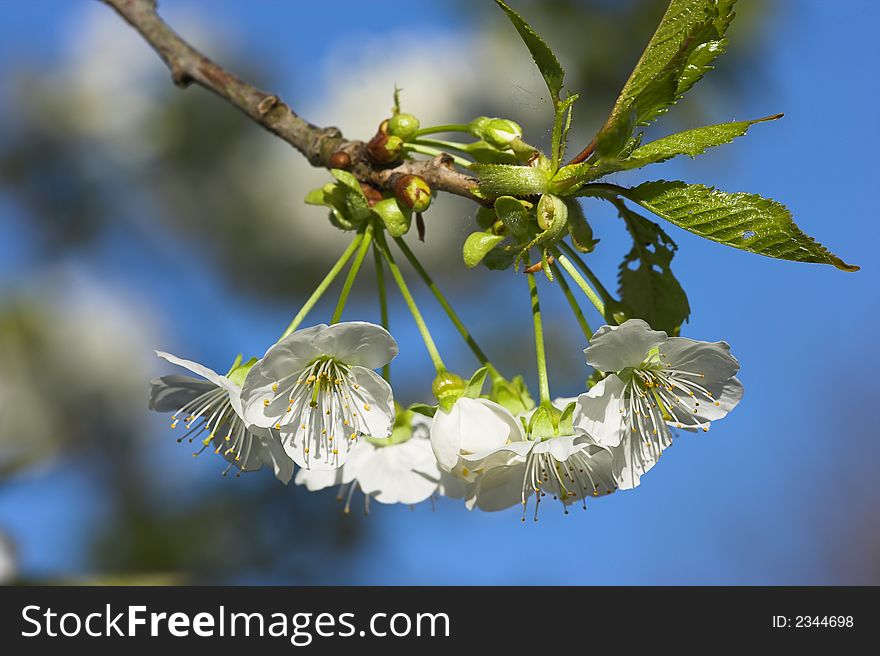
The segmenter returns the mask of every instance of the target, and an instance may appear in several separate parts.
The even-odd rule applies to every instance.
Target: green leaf
[[[470,167],[477,175],[479,179],[479,191],[485,196],[491,198],[507,195],[512,196],[525,196],[542,194],[547,190],[550,178],[550,173],[541,167],[488,164],[475,164]]]
[[[520,15],[509,7],[501,0],[495,0],[499,7],[505,12],[520,35],[531,54],[546,83],[554,104],[554,108],[558,107],[560,94],[563,84],[564,72],[556,57],[549,47],[543,40],[528,24]]]
[[[429,417],[433,417],[436,413],[438,409],[438,405],[429,405],[422,403],[416,403],[409,406],[408,410],[414,413],[417,413]]]
[[[793,261],[829,264],[846,271],[856,271],[860,267],[846,263],[799,229],[792,219],[790,211],[781,203],[752,194],[723,192],[711,187],[675,181],[657,181],[644,183],[632,189],[620,189],[619,194],[637,203],[662,218],[697,235],[747,251],[771,257]]]
[[[558,104],[552,132],[551,146],[552,164],[551,169],[555,172],[558,168],[563,157],[569,129],[571,124],[572,106],[579,96],[575,94],[569,96]]]
[[[487,254],[482,261],[483,266],[490,270],[499,271],[510,268],[514,263],[517,257],[517,252],[509,250],[505,248],[496,248]]]
[[[622,301],[631,311],[633,317],[644,319],[655,329],[665,331],[671,335],[678,335],[682,324],[690,316],[690,308],[686,294],[670,269],[670,265],[677,246],[659,225],[630,210],[622,201],[616,205],[633,240],[633,247],[624,258],[619,268],[619,291]]]
[[[601,175],[615,171],[635,169],[654,163],[662,162],[679,155],[687,155],[693,158],[712,148],[732,141],[736,138],[745,135],[752,124],[781,119],[782,113],[755,120],[725,123],[685,130],[656,140],[635,149],[628,158],[615,162],[600,162]]]
[[[532,223],[532,215],[522,201],[510,196],[500,196],[495,201],[494,206],[495,214],[502,222],[509,232],[517,238],[521,238],[528,234],[530,224]]]
[[[568,226],[573,246],[581,252],[592,252],[599,240],[594,238],[592,229],[584,214],[580,203],[574,199],[570,199],[565,201],[568,207]]]
[[[336,169],[330,169],[331,174],[340,182],[334,191],[340,194],[343,207],[338,207],[349,221],[360,222],[370,218],[372,211],[356,177],[347,171]]]
[[[735,0],[671,0],[662,20],[618,98],[607,121],[598,135],[597,152],[615,155],[614,149],[624,145],[632,130],[626,125],[647,125],[667,110],[710,69],[715,58],[723,52],[727,44],[725,33],[734,15],[732,10]]]
[[[487,232],[475,232],[470,234],[465,240],[462,251],[464,263],[467,268],[473,268],[480,264],[489,252],[493,250],[497,245],[506,238],[502,235],[496,235],[490,230]]]
[[[484,366],[478,369],[471,377],[467,383],[463,396],[470,398],[477,398],[481,396],[483,387],[488,373],[488,368]]]

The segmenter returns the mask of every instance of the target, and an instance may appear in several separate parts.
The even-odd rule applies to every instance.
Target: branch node
[[[264,116],[275,107],[278,102],[278,98],[274,95],[268,94],[261,100],[257,106],[257,111],[260,116]]]
[[[187,70],[176,64],[172,64],[171,68],[172,80],[176,86],[183,89],[188,87],[194,80]]]

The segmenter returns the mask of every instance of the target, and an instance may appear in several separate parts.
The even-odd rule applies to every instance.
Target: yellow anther
[[[270,402],[270,400],[268,399],[264,399],[263,404],[265,406],[269,406]]]
[[[277,392],[279,387],[277,383],[273,383],[271,387],[271,388],[273,392]]]
[[[357,438],[357,434],[356,432],[352,432],[350,438],[351,440],[355,440]]]
[[[274,426],[274,427],[276,430],[280,430],[281,429],[281,425],[280,423],[276,423]]]
[[[371,409],[369,404],[364,404],[364,410],[369,411]]]
[[[304,453],[307,454],[308,454],[310,450],[309,447],[305,447],[304,449]]]
[[[339,453],[337,449],[333,449],[331,454],[338,455],[338,453]]]

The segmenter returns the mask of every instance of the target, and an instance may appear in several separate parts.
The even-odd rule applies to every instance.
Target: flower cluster
[[[366,510],[370,502],[414,504],[440,496],[463,499],[467,508],[495,511],[521,505],[524,519],[530,501],[534,496],[534,517],[547,494],[567,507],[620,490],[633,488],[672,442],[674,430],[707,431],[711,421],[722,418],[741,400],[743,388],[735,375],[739,366],[725,342],[707,343],[667,335],[634,318],[616,326],[603,326],[593,335],[584,360],[602,377],[578,398],[545,400],[536,406],[520,380],[508,382],[491,366],[480,368],[468,382],[445,371],[434,381],[439,404],[406,409],[394,402],[390,384],[373,370],[387,365],[399,352],[395,340],[383,327],[367,322],[323,324],[292,332],[270,347],[262,358],[242,363],[240,356],[225,377],[199,364],[161,352],[157,355],[201,377],[170,375],[152,381],[150,408],[171,413],[171,427],[186,430],[179,440],[199,441],[199,453],[210,447],[240,473],[270,465],[281,482],[288,483],[296,465],[300,468],[294,481],[312,492],[337,485],[347,513],[355,491],[363,492]],[[491,373],[491,392],[481,393]]]

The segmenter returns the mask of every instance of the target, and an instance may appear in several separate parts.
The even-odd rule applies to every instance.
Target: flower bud
[[[393,188],[396,197],[402,205],[411,209],[416,212],[424,212],[430,205],[432,198],[432,192],[430,187],[426,181],[421,176],[408,174],[397,177],[394,181]]]
[[[501,405],[513,414],[518,415],[527,412],[533,408],[535,404],[529,393],[524,381],[523,377],[518,375],[511,380],[504,379],[503,377],[499,377],[493,380],[490,399]]]
[[[346,170],[350,169],[352,164],[350,155],[343,151],[336,151],[329,157],[328,163],[331,168]]]
[[[551,438],[559,434],[559,424],[563,413],[547,401],[537,408],[530,419],[528,429],[530,438],[537,441]]]
[[[512,142],[522,137],[523,132],[521,126],[513,121],[501,118],[495,118],[480,124],[478,128],[479,133],[475,132],[475,135],[482,139],[491,146],[500,150],[505,150],[511,146]]]
[[[545,231],[553,227],[557,227],[567,221],[568,209],[564,201],[560,198],[551,194],[543,194],[540,199],[537,208],[537,220],[540,228]]]
[[[368,204],[372,208],[377,203],[383,199],[383,196],[381,191],[369,184],[361,181],[359,185]]]
[[[411,114],[405,113],[400,113],[395,115],[388,121],[387,130],[387,134],[397,136],[405,141],[410,139],[415,136],[420,127],[420,123],[417,117]]]
[[[403,141],[399,136],[393,135],[389,136],[380,131],[367,143],[367,154],[370,160],[376,164],[389,164],[399,159],[402,153],[403,145]]]
[[[457,375],[448,371],[444,371],[437,374],[432,384],[432,391],[441,407],[444,411],[448,412],[452,407],[456,400],[464,394],[466,387],[465,381]]]
[[[372,207],[372,211],[379,216],[389,234],[393,237],[398,237],[402,236],[408,232],[411,225],[412,213],[408,210],[403,210],[395,198],[387,198],[379,201]]]

